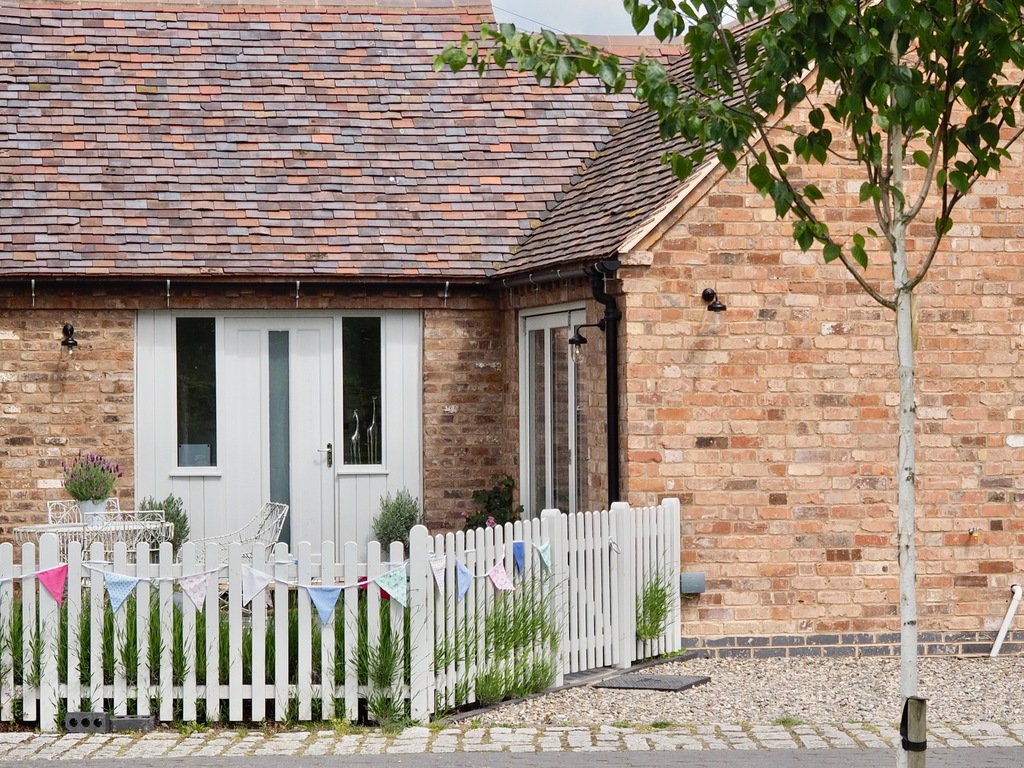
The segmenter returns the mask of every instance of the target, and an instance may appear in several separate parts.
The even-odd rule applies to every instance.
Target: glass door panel
[[[577,432],[577,408],[578,396],[575,367],[569,354],[568,341],[573,325],[584,323],[584,313],[579,309],[523,318],[521,378],[523,389],[523,409],[521,425],[524,447],[522,482],[522,495],[528,514],[536,515],[546,508],[557,508],[563,511],[574,511],[578,508],[580,452],[581,446]]]

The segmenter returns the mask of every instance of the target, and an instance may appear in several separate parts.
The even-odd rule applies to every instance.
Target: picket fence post
[[[563,514],[557,509],[546,509],[541,512],[541,523],[540,546],[549,545],[552,618],[555,624],[557,641],[556,673],[554,687],[564,685],[564,676],[568,666],[570,638],[569,633],[567,596],[568,586],[568,572],[566,554],[566,529]]]
[[[415,525],[410,532],[409,543],[409,586],[408,599],[410,615],[410,717],[416,723],[426,719],[431,712],[434,687],[431,677],[431,664],[434,652],[434,641],[429,607],[433,600],[434,579],[429,560],[429,533],[424,525]]]
[[[39,613],[40,649],[41,653],[39,690],[40,718],[39,723],[41,732],[55,732],[59,729],[57,721],[59,686],[57,665],[58,651],[59,619],[59,608],[56,600],[41,583],[39,593]],[[60,562],[58,540],[54,534],[44,534],[40,540],[39,554],[40,572],[59,566]]]
[[[627,502],[616,502],[611,505],[612,528],[611,555],[612,577],[618,585],[617,603],[613,617],[613,627],[614,639],[613,660],[616,667],[620,669],[627,669],[631,667],[634,659],[636,646],[636,588],[634,572],[634,536],[632,512]]]
[[[672,497],[663,500],[663,505],[667,514],[667,527],[668,548],[670,553],[669,562],[674,574],[679,570],[681,559],[681,506],[678,498]],[[672,607],[668,624],[669,638],[668,652],[678,652],[681,648],[681,599],[677,587],[673,592]],[[673,585],[677,585],[677,580],[673,578]]]

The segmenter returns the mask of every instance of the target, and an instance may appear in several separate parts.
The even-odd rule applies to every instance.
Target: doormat
[[[710,682],[710,677],[703,676],[660,675],[648,674],[625,674],[594,684],[593,688],[638,689],[676,692],[681,691]]]

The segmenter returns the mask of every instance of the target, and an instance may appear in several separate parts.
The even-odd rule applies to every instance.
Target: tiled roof
[[[496,273],[501,276],[547,270],[553,267],[617,257],[619,247],[629,236],[656,215],[680,191],[681,183],[661,159],[668,149],[688,150],[679,142],[667,144],[660,139],[655,116],[646,110],[637,110],[579,177],[571,188],[518,250]],[[673,66],[673,71],[679,71],[683,65]]]
[[[617,257],[619,248],[631,235],[666,213],[666,208],[684,187],[662,159],[670,151],[689,152],[694,148],[679,140],[665,142],[660,139],[656,117],[646,109],[637,109],[604,147],[521,247],[496,273],[505,278],[522,273],[542,272],[557,267]],[[677,82],[692,82],[689,54],[679,47],[663,46],[648,53],[671,61],[666,66]],[[763,21],[735,27],[736,36],[748,34]],[[705,163],[717,162],[710,157]]]
[[[122,0],[107,7],[43,6],[0,0],[0,278],[62,276],[174,277],[481,279],[492,272],[537,223],[540,215],[627,114],[629,96],[606,97],[595,84],[551,91],[516,76],[434,73],[433,58],[446,43],[476,30],[491,8],[434,0],[394,2],[304,6],[153,6]]]

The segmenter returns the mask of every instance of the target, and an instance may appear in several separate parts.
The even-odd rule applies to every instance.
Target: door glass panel
[[[552,459],[552,506],[566,512],[570,511],[571,502],[570,489],[571,445],[570,441],[569,380],[570,364],[568,344],[568,331],[566,327],[551,328],[549,334],[551,367],[550,374],[551,409],[549,427],[551,435]]]
[[[380,317],[345,317],[342,321],[342,399],[344,432],[343,453],[345,465],[378,465],[382,463],[383,406],[382,391],[381,321]]]
[[[216,335],[214,318],[176,318],[176,374],[178,467],[208,467],[217,465],[216,396]]]
[[[269,444],[270,462],[269,473],[271,501],[291,504],[290,495],[290,426],[289,419],[290,387],[289,364],[289,331],[268,331],[269,375]],[[290,543],[290,518],[286,517],[280,540]]]
[[[545,361],[545,330],[528,332],[528,361],[531,385],[528,395],[528,420],[532,493],[533,514],[537,515],[547,506],[546,415],[546,391],[547,375]]]

